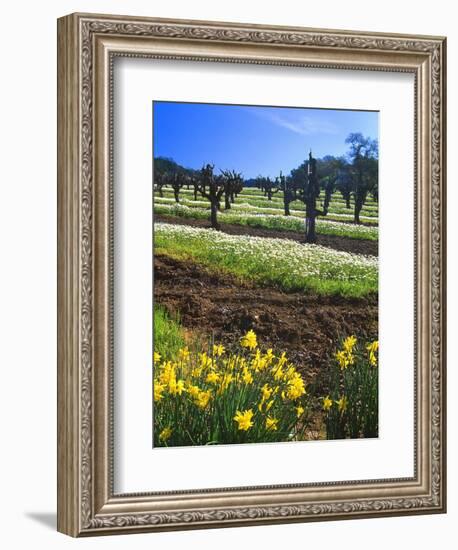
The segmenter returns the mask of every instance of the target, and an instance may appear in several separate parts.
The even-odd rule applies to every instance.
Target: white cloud
[[[297,114],[281,114],[277,111],[262,110],[252,109],[251,112],[262,118],[271,122],[276,125],[287,129],[301,135],[326,134],[330,134],[334,135],[338,134],[339,130],[337,126],[331,122],[317,119],[306,114],[302,114],[298,110]]]

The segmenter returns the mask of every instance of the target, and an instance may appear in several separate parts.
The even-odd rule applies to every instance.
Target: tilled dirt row
[[[229,346],[250,328],[257,332],[259,344],[264,348],[271,347],[278,352],[285,351],[294,364],[301,369],[308,382],[314,384],[317,391],[324,392],[327,388],[327,364],[330,356],[334,351],[339,335],[343,337],[353,334],[376,338],[378,329],[378,314],[377,297],[354,299],[308,295],[301,293],[285,293],[275,288],[255,286],[241,282],[231,276],[213,273],[194,263],[179,261],[166,256],[156,255],[154,265],[154,301],[164,307],[173,315],[179,312],[181,325],[199,335],[214,335],[215,340]]]

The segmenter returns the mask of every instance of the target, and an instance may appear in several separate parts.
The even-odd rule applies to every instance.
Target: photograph
[[[153,352],[152,356],[153,382],[153,447],[165,447],[369,438],[378,438],[378,171],[379,143],[378,112],[336,109],[153,101]]]

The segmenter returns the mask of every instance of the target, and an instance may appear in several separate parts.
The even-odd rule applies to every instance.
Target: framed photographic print
[[[58,296],[58,531],[74,536],[445,512],[445,38],[74,13],[58,20],[58,203],[59,265]]]

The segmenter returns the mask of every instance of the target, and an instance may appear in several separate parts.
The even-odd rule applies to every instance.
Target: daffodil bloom
[[[347,352],[347,353],[351,353],[357,341],[356,337],[353,335],[346,338],[343,343],[343,350]]]
[[[285,372],[284,377],[285,380],[289,380],[294,379],[294,378],[297,374],[297,372],[293,365],[289,365],[288,368],[289,369]]]
[[[165,389],[165,384],[161,384],[157,379],[155,382],[154,380],[154,401],[159,402],[163,397],[163,393]]]
[[[294,400],[300,397],[306,393],[305,385],[303,380],[301,376],[297,373],[288,383],[288,389],[286,394],[289,399]]]
[[[336,352],[336,356],[337,360],[341,369],[342,370],[346,369],[348,366],[353,365],[354,361],[354,357],[352,353],[347,352],[344,350]]]
[[[250,329],[241,339],[240,344],[243,347],[251,349],[251,350],[256,348],[257,346],[257,337],[254,331]]]
[[[274,403],[274,399],[269,400],[271,401],[266,401],[266,399],[262,398],[262,399],[258,405],[258,409],[261,413],[263,409],[263,407],[265,408],[265,412],[268,412],[273,405]]]
[[[287,363],[288,359],[287,360],[286,352],[283,352],[278,361],[278,366],[282,367],[283,366]]]
[[[162,366],[161,371],[159,376],[160,382],[168,385],[170,381],[171,378],[175,377],[175,368],[172,362],[168,361]]]
[[[206,378],[206,382],[213,384],[215,384],[219,381],[221,377],[217,372],[213,371],[209,372]]]
[[[368,349],[369,355],[369,361],[372,366],[376,366],[378,361],[377,354],[379,347],[379,342],[376,340],[366,346],[367,351]]]
[[[159,436],[159,440],[163,442],[165,442],[170,438],[172,434],[172,429],[169,427],[165,427],[161,432]]]
[[[242,431],[247,431],[254,425],[252,421],[253,413],[252,409],[242,411],[237,411],[234,419],[238,424],[238,429]]]
[[[213,365],[213,360],[208,356],[206,352],[204,352],[200,354],[200,365],[203,369],[207,368],[211,368]]]
[[[274,403],[274,399],[270,400],[270,401],[266,403],[266,411],[269,411],[272,406]]]
[[[267,430],[269,430],[276,431],[278,428],[278,419],[272,418],[269,415],[266,420],[266,426]]]
[[[184,362],[188,360],[190,355],[190,353],[187,347],[180,349],[178,353],[179,357],[180,360]]]
[[[251,362],[251,367],[255,372],[261,371],[265,369],[267,365],[267,360],[264,356],[263,358],[259,349],[256,350],[256,354],[255,356]]]
[[[169,391],[171,395],[181,395],[183,392],[185,388],[185,384],[184,380],[180,379],[177,381],[175,377],[174,377],[170,379],[169,384]]]
[[[242,378],[246,385],[247,384],[252,384],[253,382],[253,377],[249,370],[246,367],[243,372]]]
[[[154,352],[153,357],[154,364],[155,363],[159,363],[161,359],[161,355],[157,352]]]
[[[201,376],[202,372],[202,367],[194,367],[191,372],[191,376],[195,378],[199,378]]]
[[[278,381],[278,380],[282,380],[284,376],[284,372],[282,366],[282,364],[280,364],[276,366],[274,372],[274,379]]]
[[[233,375],[230,373],[226,373],[228,374],[225,374],[221,381],[218,391],[218,395],[219,394],[223,393],[234,379]]]
[[[378,340],[376,340],[372,342],[368,344],[367,343],[366,349],[369,351],[375,352],[378,351],[379,347],[379,343]]]
[[[269,348],[265,354],[265,356],[264,357],[267,362],[267,363],[271,363],[275,356],[273,353],[273,352],[272,348]]]
[[[204,409],[206,408],[210,400],[211,396],[211,392],[208,390],[206,391],[202,391],[198,394],[196,399],[196,403],[199,408]]]
[[[300,418],[304,412],[305,411],[304,407],[303,407],[299,405],[299,406],[296,407],[296,410],[297,418]]]
[[[346,410],[348,402],[346,396],[342,396],[339,400],[336,401],[336,403],[338,407],[339,412],[343,413]]]
[[[190,383],[186,389],[186,391],[192,396],[190,397],[196,398],[199,394],[201,390],[200,389],[197,385],[191,385]]]
[[[269,388],[268,384],[264,384],[264,385],[261,390],[262,392],[262,401],[266,401],[271,397],[273,390],[272,388]]]
[[[213,355],[217,356],[218,357],[224,354],[225,350],[224,346],[220,344],[218,345],[213,345]]]
[[[333,403],[332,399],[330,399],[329,395],[323,398],[323,408],[326,412],[327,411],[331,408]]]

